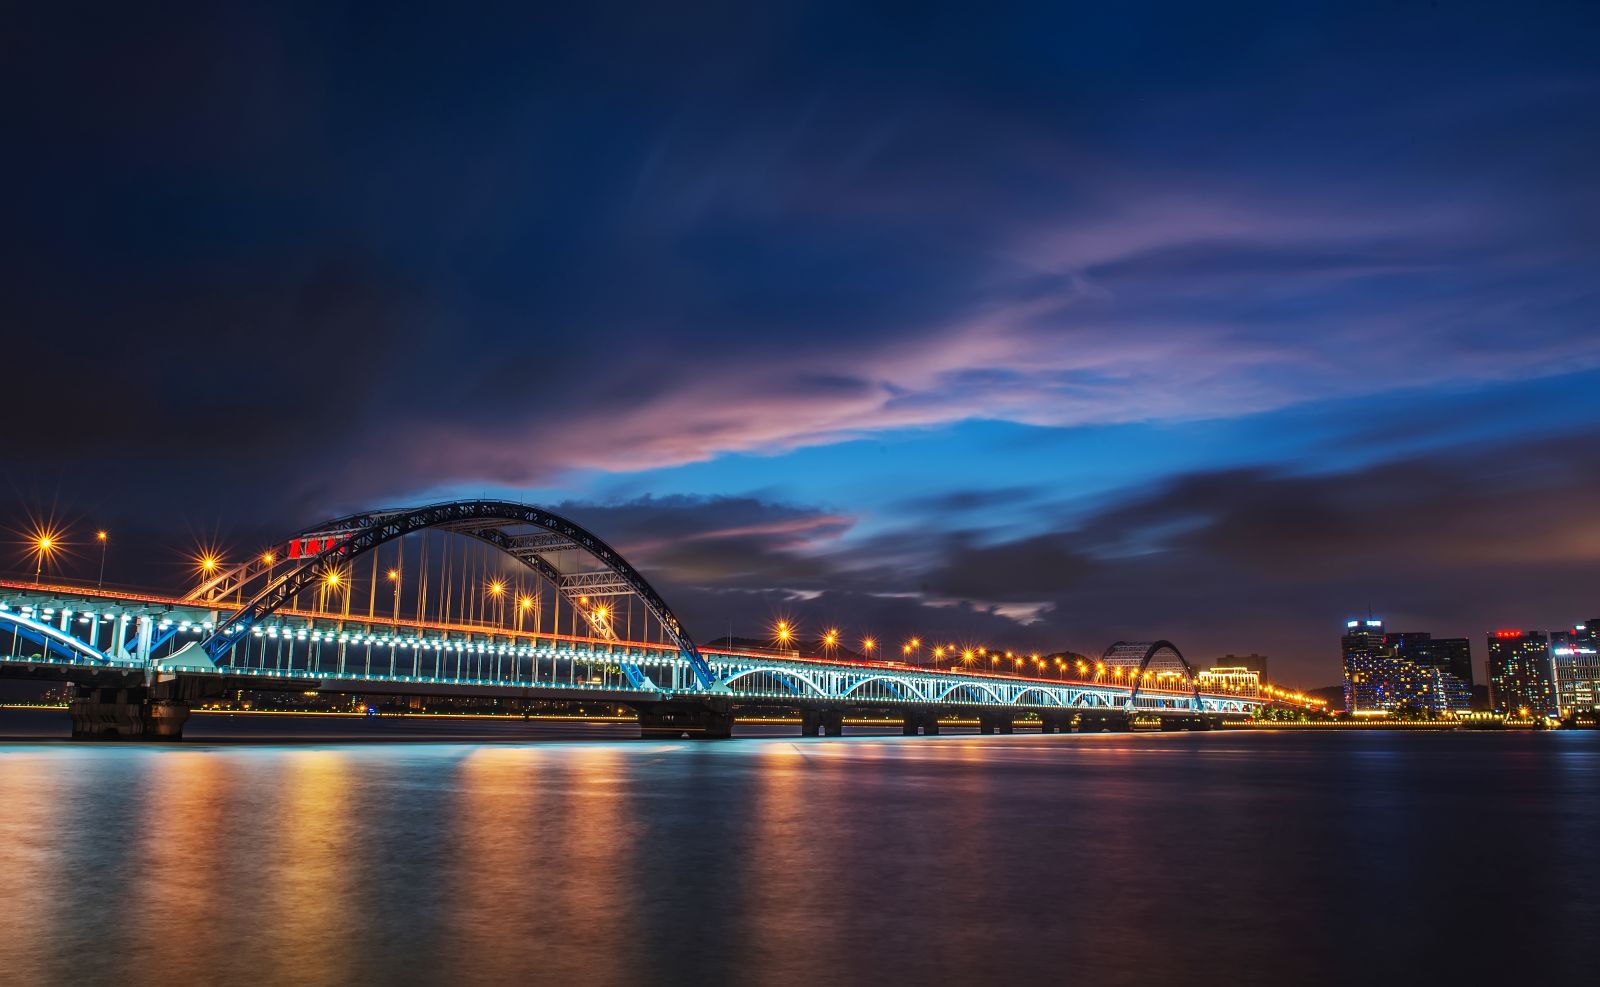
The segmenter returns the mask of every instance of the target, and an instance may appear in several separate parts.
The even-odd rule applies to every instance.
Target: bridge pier
[[[1125,732],[1131,730],[1131,714],[1116,712],[1093,713],[1085,712],[1079,715],[1078,733]]]
[[[642,738],[658,738],[725,739],[732,736],[733,712],[724,704],[662,703],[637,707]]]
[[[842,710],[826,709],[801,709],[801,736],[826,736],[833,737],[842,736],[844,714]]]
[[[1039,716],[1041,729],[1041,734],[1062,733],[1072,733],[1072,719],[1070,714],[1064,714],[1057,712],[1040,712]]]
[[[77,685],[69,706],[73,739],[94,740],[181,740],[184,725],[190,714],[190,705],[182,700],[152,698],[147,687],[106,687]]]
[[[920,733],[926,736],[937,736],[940,731],[937,711],[930,709],[915,709],[906,711],[903,720],[903,735],[914,736]]]

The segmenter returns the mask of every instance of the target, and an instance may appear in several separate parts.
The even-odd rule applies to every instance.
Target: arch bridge
[[[735,711],[798,712],[805,733],[839,733],[847,710],[899,715],[907,732],[935,733],[942,716],[974,718],[985,732],[1008,732],[1019,716],[1045,730],[1126,728],[1138,716],[1186,726],[1212,726],[1223,718],[1247,716],[1260,702],[1252,697],[1201,693],[1188,662],[1171,642],[1119,642],[1108,649],[1089,680],[953,669],[772,651],[699,647],[655,588],[614,548],[577,522],[541,508],[495,500],[467,500],[349,515],[311,526],[233,565],[205,557],[195,586],[174,595],[115,592],[62,583],[0,582],[0,673],[73,681],[75,732],[149,736],[180,731],[185,704],[240,689],[342,692],[380,699],[420,696],[465,697],[509,701],[586,700],[634,708],[646,733],[728,736]]]

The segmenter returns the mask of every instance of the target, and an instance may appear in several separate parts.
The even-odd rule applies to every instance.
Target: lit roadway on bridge
[[[1117,642],[1096,662],[1087,681],[1027,674],[1028,664],[1016,659],[1012,670],[932,669],[907,663],[804,656],[789,648],[761,651],[699,648],[648,582],[595,534],[541,508],[496,501],[465,501],[355,515],[316,525],[232,567],[209,554],[198,564],[200,583],[184,595],[140,594],[44,579],[0,582],[0,675],[72,682],[75,737],[179,737],[192,703],[244,689],[345,693],[366,696],[467,696],[529,701],[596,700],[635,708],[645,734],[727,737],[737,709],[798,712],[804,734],[839,734],[846,711],[888,713],[902,718],[905,733],[937,733],[940,716],[976,717],[984,733],[1010,733],[1015,718],[1031,712],[1045,731],[1129,729],[1135,719],[1159,719],[1166,728],[1204,729],[1251,714],[1263,701],[1252,695],[1201,693],[1189,662],[1169,642]],[[786,644],[792,630],[785,624],[776,636]]]

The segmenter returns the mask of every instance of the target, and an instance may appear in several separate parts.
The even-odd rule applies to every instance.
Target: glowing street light
[[[864,655],[870,657],[876,646],[876,640],[869,636],[862,639],[861,645]]]
[[[781,645],[787,646],[792,640],[794,636],[794,628],[788,620],[778,620],[774,626],[774,638]]]
[[[836,648],[839,638],[839,633],[837,629],[829,629],[824,634],[822,641],[823,646],[825,650],[830,653]]]
[[[109,537],[109,531],[102,529],[96,532],[96,539],[101,548],[101,558],[99,571],[99,575],[97,581],[97,588],[103,587],[103,582]]]
[[[34,537],[34,553],[36,557],[36,564],[35,583],[40,583],[42,579],[42,563],[47,560],[59,546],[59,539],[52,531],[41,531]]]

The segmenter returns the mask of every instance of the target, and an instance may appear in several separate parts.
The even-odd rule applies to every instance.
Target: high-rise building
[[[1553,714],[1558,709],[1549,636],[1539,631],[1499,630],[1489,634],[1487,669],[1491,708],[1497,713],[1518,714],[1525,710],[1532,715]]]
[[[1386,635],[1385,643],[1392,647],[1397,655],[1417,663],[1441,668],[1470,687],[1473,682],[1472,662],[1470,643],[1467,638],[1436,638],[1427,632],[1393,632]]]
[[[1345,709],[1351,712],[1368,712],[1392,709],[1395,705],[1385,694],[1379,672],[1383,651],[1384,626],[1381,620],[1369,617],[1348,619],[1341,645],[1344,675]]]
[[[1361,715],[1407,709],[1429,712],[1465,712],[1471,709],[1470,668],[1464,679],[1451,671],[1464,652],[1470,665],[1470,648],[1460,648],[1459,639],[1434,639],[1425,632],[1385,633],[1383,621],[1371,617],[1347,619],[1345,636],[1341,639],[1345,677],[1345,709]]]
[[[1557,700],[1560,710],[1563,714],[1600,708],[1600,618],[1596,618],[1574,626],[1571,632],[1562,631],[1551,634],[1551,652]]]

